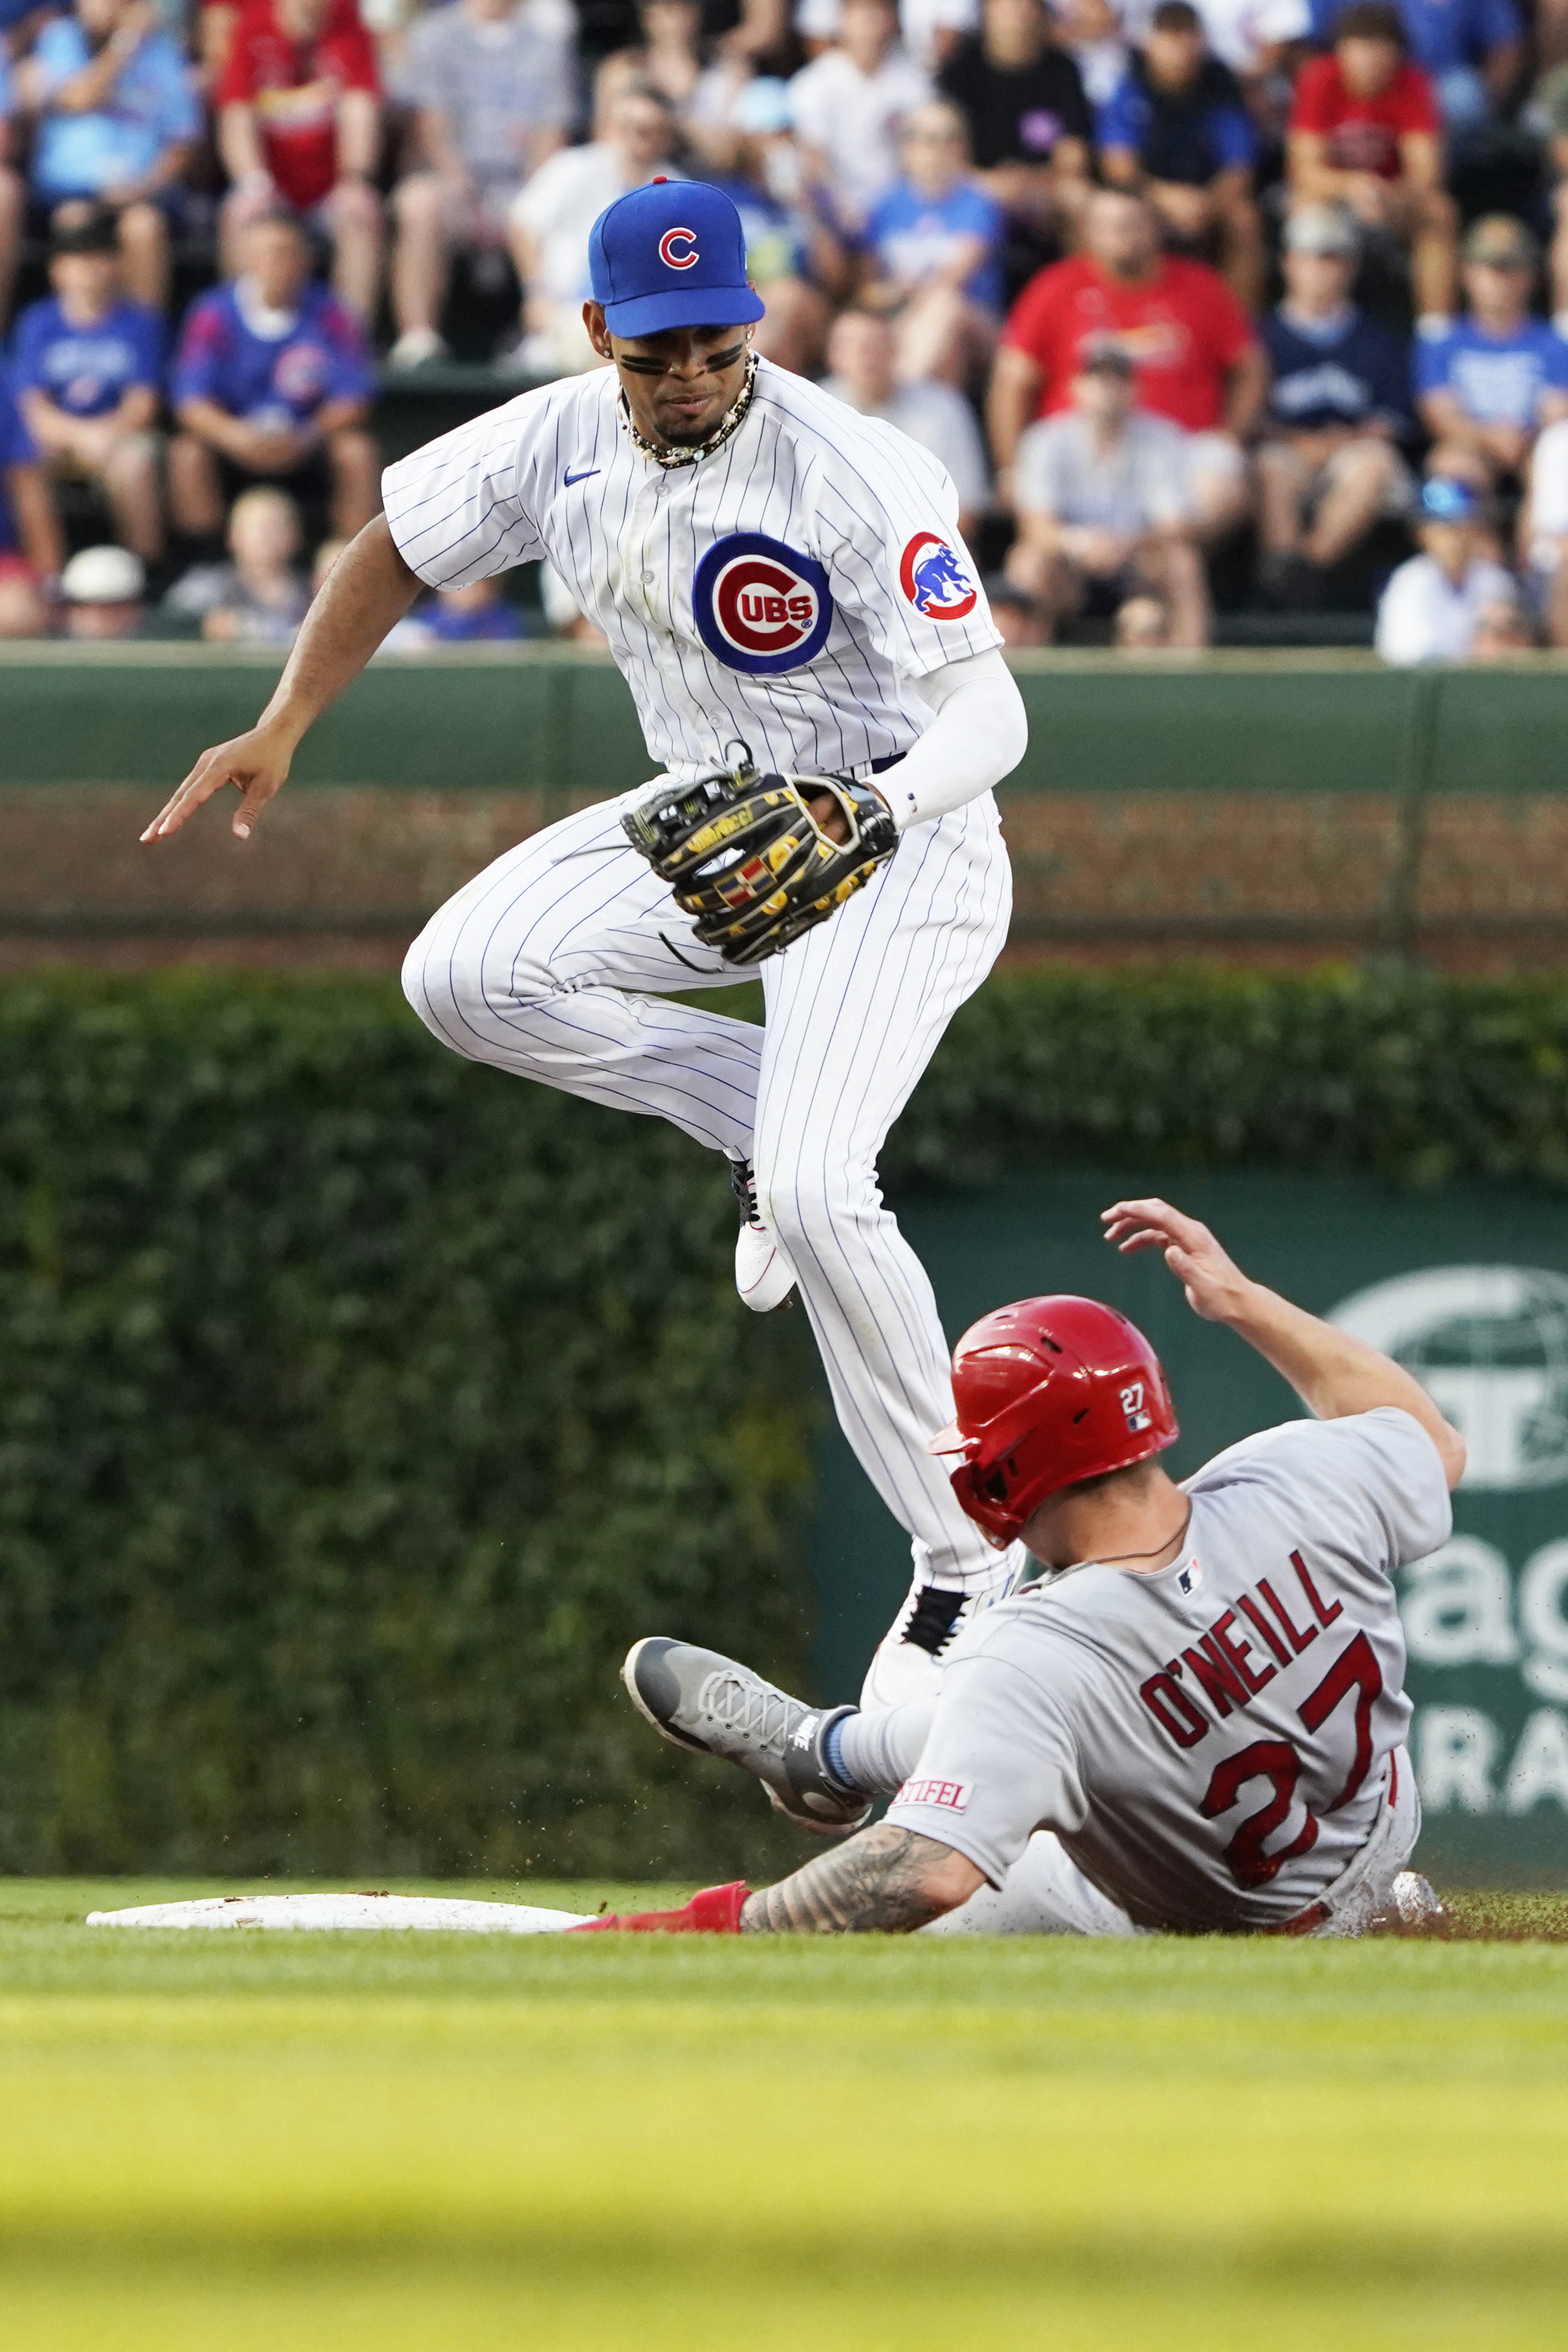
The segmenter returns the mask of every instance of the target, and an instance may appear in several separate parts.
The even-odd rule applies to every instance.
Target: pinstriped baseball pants
[[[658,992],[726,986],[748,978],[695,942],[688,920],[619,829],[620,800],[582,810],[504,854],[441,908],[409,950],[402,979],[410,1004],[435,1035],[462,1055],[613,1108],[666,1118],[703,1145],[753,1162],[760,1202],[794,1265],[844,1433],[885,1504],[910,1535],[917,1580],[978,1588],[996,1580],[1005,1566],[956,1505],[944,1468],[926,1454],[925,1442],[952,1413],[948,1352],[929,1277],[879,1197],[876,1156],[956,1009],[982,982],[1005,940],[1011,904],[1011,871],[990,794],[954,813],[908,830],[890,862],[831,919],[762,965],[766,1026],[668,1001]]]

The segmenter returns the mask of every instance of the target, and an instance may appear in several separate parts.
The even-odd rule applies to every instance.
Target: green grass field
[[[110,1934],[79,1926],[88,1908],[232,1889],[8,1880],[0,1892],[0,2329],[17,2352],[195,2352],[232,2339],[332,2352],[526,2347],[550,2352],[965,2351],[1037,2345],[1070,2352],[1552,2347],[1568,2343],[1568,1942],[940,1943]],[[1568,1906],[1520,1898],[1492,1913],[1507,1928],[1568,1930]],[[438,1888],[592,1908],[611,1888]]]

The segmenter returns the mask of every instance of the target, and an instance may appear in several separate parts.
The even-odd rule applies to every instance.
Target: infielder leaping
[[[731,1160],[743,1206],[736,1282],[751,1306],[773,1307],[798,1283],[849,1444],[913,1542],[916,1590],[872,1670],[885,1697],[921,1685],[967,1601],[1004,1590],[1018,1566],[985,1544],[924,1442],[952,1409],[946,1349],[929,1279],[879,1199],[876,1156],[953,1013],[984,979],[1006,937],[1011,877],[990,792],[1026,749],[1024,709],[956,527],[957,496],[944,470],[916,445],[749,352],[763,304],[747,284],[739,215],[717,189],[658,182],[613,205],[594,227],[586,327],[611,369],[529,393],[391,467],[384,514],[352,542],[311,611],[274,697],[253,731],[207,751],[143,838],[165,837],[226,782],[243,790],[233,829],[245,838],[316,716],[360,670],[424,583],[456,587],[547,556],[606,636],[633,692],[650,753],[690,796],[665,788],[637,846],[620,820],[649,790],[582,811],[502,856],[437,913],[409,952],[403,979],[413,1007],[458,1053],[610,1106],[664,1117]],[[661,1000],[658,993],[745,980],[761,948],[766,1028]],[[697,877],[691,903],[715,908],[699,938],[661,871],[717,840],[708,818],[742,829]]]
[[[1357,1934],[1386,1916],[1418,1919],[1437,1907],[1426,1884],[1405,1870],[1421,1819],[1404,1737],[1411,1714],[1392,1571],[1445,1542],[1466,1449],[1422,1387],[1396,1363],[1243,1276],[1205,1227],[1153,1199],[1106,1211],[1107,1236],[1125,1251],[1160,1247],[1198,1315],[1229,1325],[1285,1377],[1313,1415],[1243,1440],[1177,1487],[1156,1459],[1177,1433],[1163,1371],[1144,1337],[1112,1309],[1073,1297],[1029,1299],[983,1318],[954,1353],[957,1421],[931,1443],[952,1459],[965,1507],[998,1538],[1021,1537],[1046,1573],[962,1631],[935,1696],[875,1711],[810,1709],[719,1654],[656,1637],[634,1647],[624,1677],[639,1710],[675,1744],[726,1756],[762,1778],[778,1809],[818,1832],[852,1827],[881,1792],[895,1796],[886,1820],[770,1889],[710,1888],[682,1912],[605,1924],[755,1932],[889,1930],[1127,1934],[1157,1929]]]

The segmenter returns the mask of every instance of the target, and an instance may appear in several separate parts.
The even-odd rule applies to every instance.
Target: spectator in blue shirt
[[[173,373],[171,397],[179,428],[170,446],[170,500],[176,527],[193,537],[214,537],[222,530],[227,494],[260,480],[273,481],[303,497],[319,488],[330,493],[333,532],[346,540],[377,510],[378,458],[365,423],[374,383],[370,357],[357,321],[325,285],[312,279],[307,234],[292,214],[281,213],[257,219],[245,232],[240,278],[198,299],[185,317]]]
[[[1464,241],[1462,277],[1470,315],[1416,344],[1415,376],[1421,418],[1441,446],[1432,463],[1440,471],[1450,450],[1485,466],[1491,481],[1522,473],[1537,434],[1544,425],[1568,415],[1568,342],[1529,311],[1540,260],[1536,241],[1524,226],[1508,215],[1494,215],[1474,223]]]
[[[26,214],[26,193],[21,177],[7,164],[9,125],[16,109],[15,86],[4,40],[5,18],[0,13],[0,324],[9,314],[10,300],[19,257]]]
[[[1126,74],[1099,116],[1096,139],[1104,176],[1110,184],[1146,195],[1161,217],[1170,242],[1198,247],[1217,245],[1224,273],[1243,308],[1255,316],[1263,297],[1265,259],[1260,216],[1252,193],[1258,147],[1240,86],[1231,70],[1207,52],[1202,20],[1188,0],[1163,0],[1153,12],[1143,47],[1131,52]]]
[[[1005,219],[995,201],[980,187],[970,166],[967,130],[960,110],[943,99],[912,107],[900,131],[900,179],[872,205],[862,236],[869,267],[860,299],[866,306],[894,317],[901,381],[940,380],[962,388],[981,373],[994,347],[1005,297],[1002,259]]]
[[[64,562],[64,544],[48,488],[5,370],[0,368],[0,637],[29,637],[46,634],[49,624],[47,583],[57,577]]]
[[[1358,310],[1351,299],[1359,260],[1359,236],[1353,220],[1341,206],[1309,205],[1289,215],[1282,259],[1286,297],[1259,328],[1272,378],[1257,464],[1259,493],[1260,584],[1271,603],[1308,610],[1324,603],[1329,572],[1358,546],[1379,520],[1408,512],[1415,488],[1398,446],[1413,435],[1408,361],[1404,345]]]
[[[31,165],[35,194],[57,216],[64,206],[68,220],[91,204],[108,206],[117,216],[128,291],[159,311],[166,308],[169,290],[169,214],[178,208],[180,185],[200,128],[200,114],[186,58],[161,24],[153,0],[76,0],[75,13],[47,20],[17,78],[24,103],[39,117]]]
[[[409,618],[405,644],[454,645],[520,641],[526,633],[518,608],[505,601],[500,579],[489,579],[457,589],[439,591],[418,602]]]
[[[114,223],[102,213],[55,232],[49,268],[54,295],[24,310],[14,331],[13,355],[15,387],[32,437],[51,471],[88,478],[100,484],[121,543],[151,563],[163,554],[159,438],[153,430],[161,404],[165,338],[161,316],[127,298],[122,291]]]
[[[1524,24],[1515,0],[1394,0],[1405,28],[1409,59],[1428,74],[1434,83],[1446,129],[1453,135],[1471,131],[1504,109],[1514,93],[1524,60]],[[1313,36],[1324,47],[1331,46],[1333,24],[1345,0],[1312,0]]]

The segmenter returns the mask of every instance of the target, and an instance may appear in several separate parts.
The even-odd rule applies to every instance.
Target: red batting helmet
[[[1144,1461],[1169,1446],[1179,1434],[1165,1376],[1152,1346],[1136,1327],[1111,1307],[1085,1297],[1058,1295],[1028,1299],[994,1310],[969,1328],[955,1349],[952,1364],[957,1418],[928,1444],[932,1454],[963,1454],[951,1480],[962,1507],[999,1549],[1016,1539],[1039,1503],[1068,1485]]]

